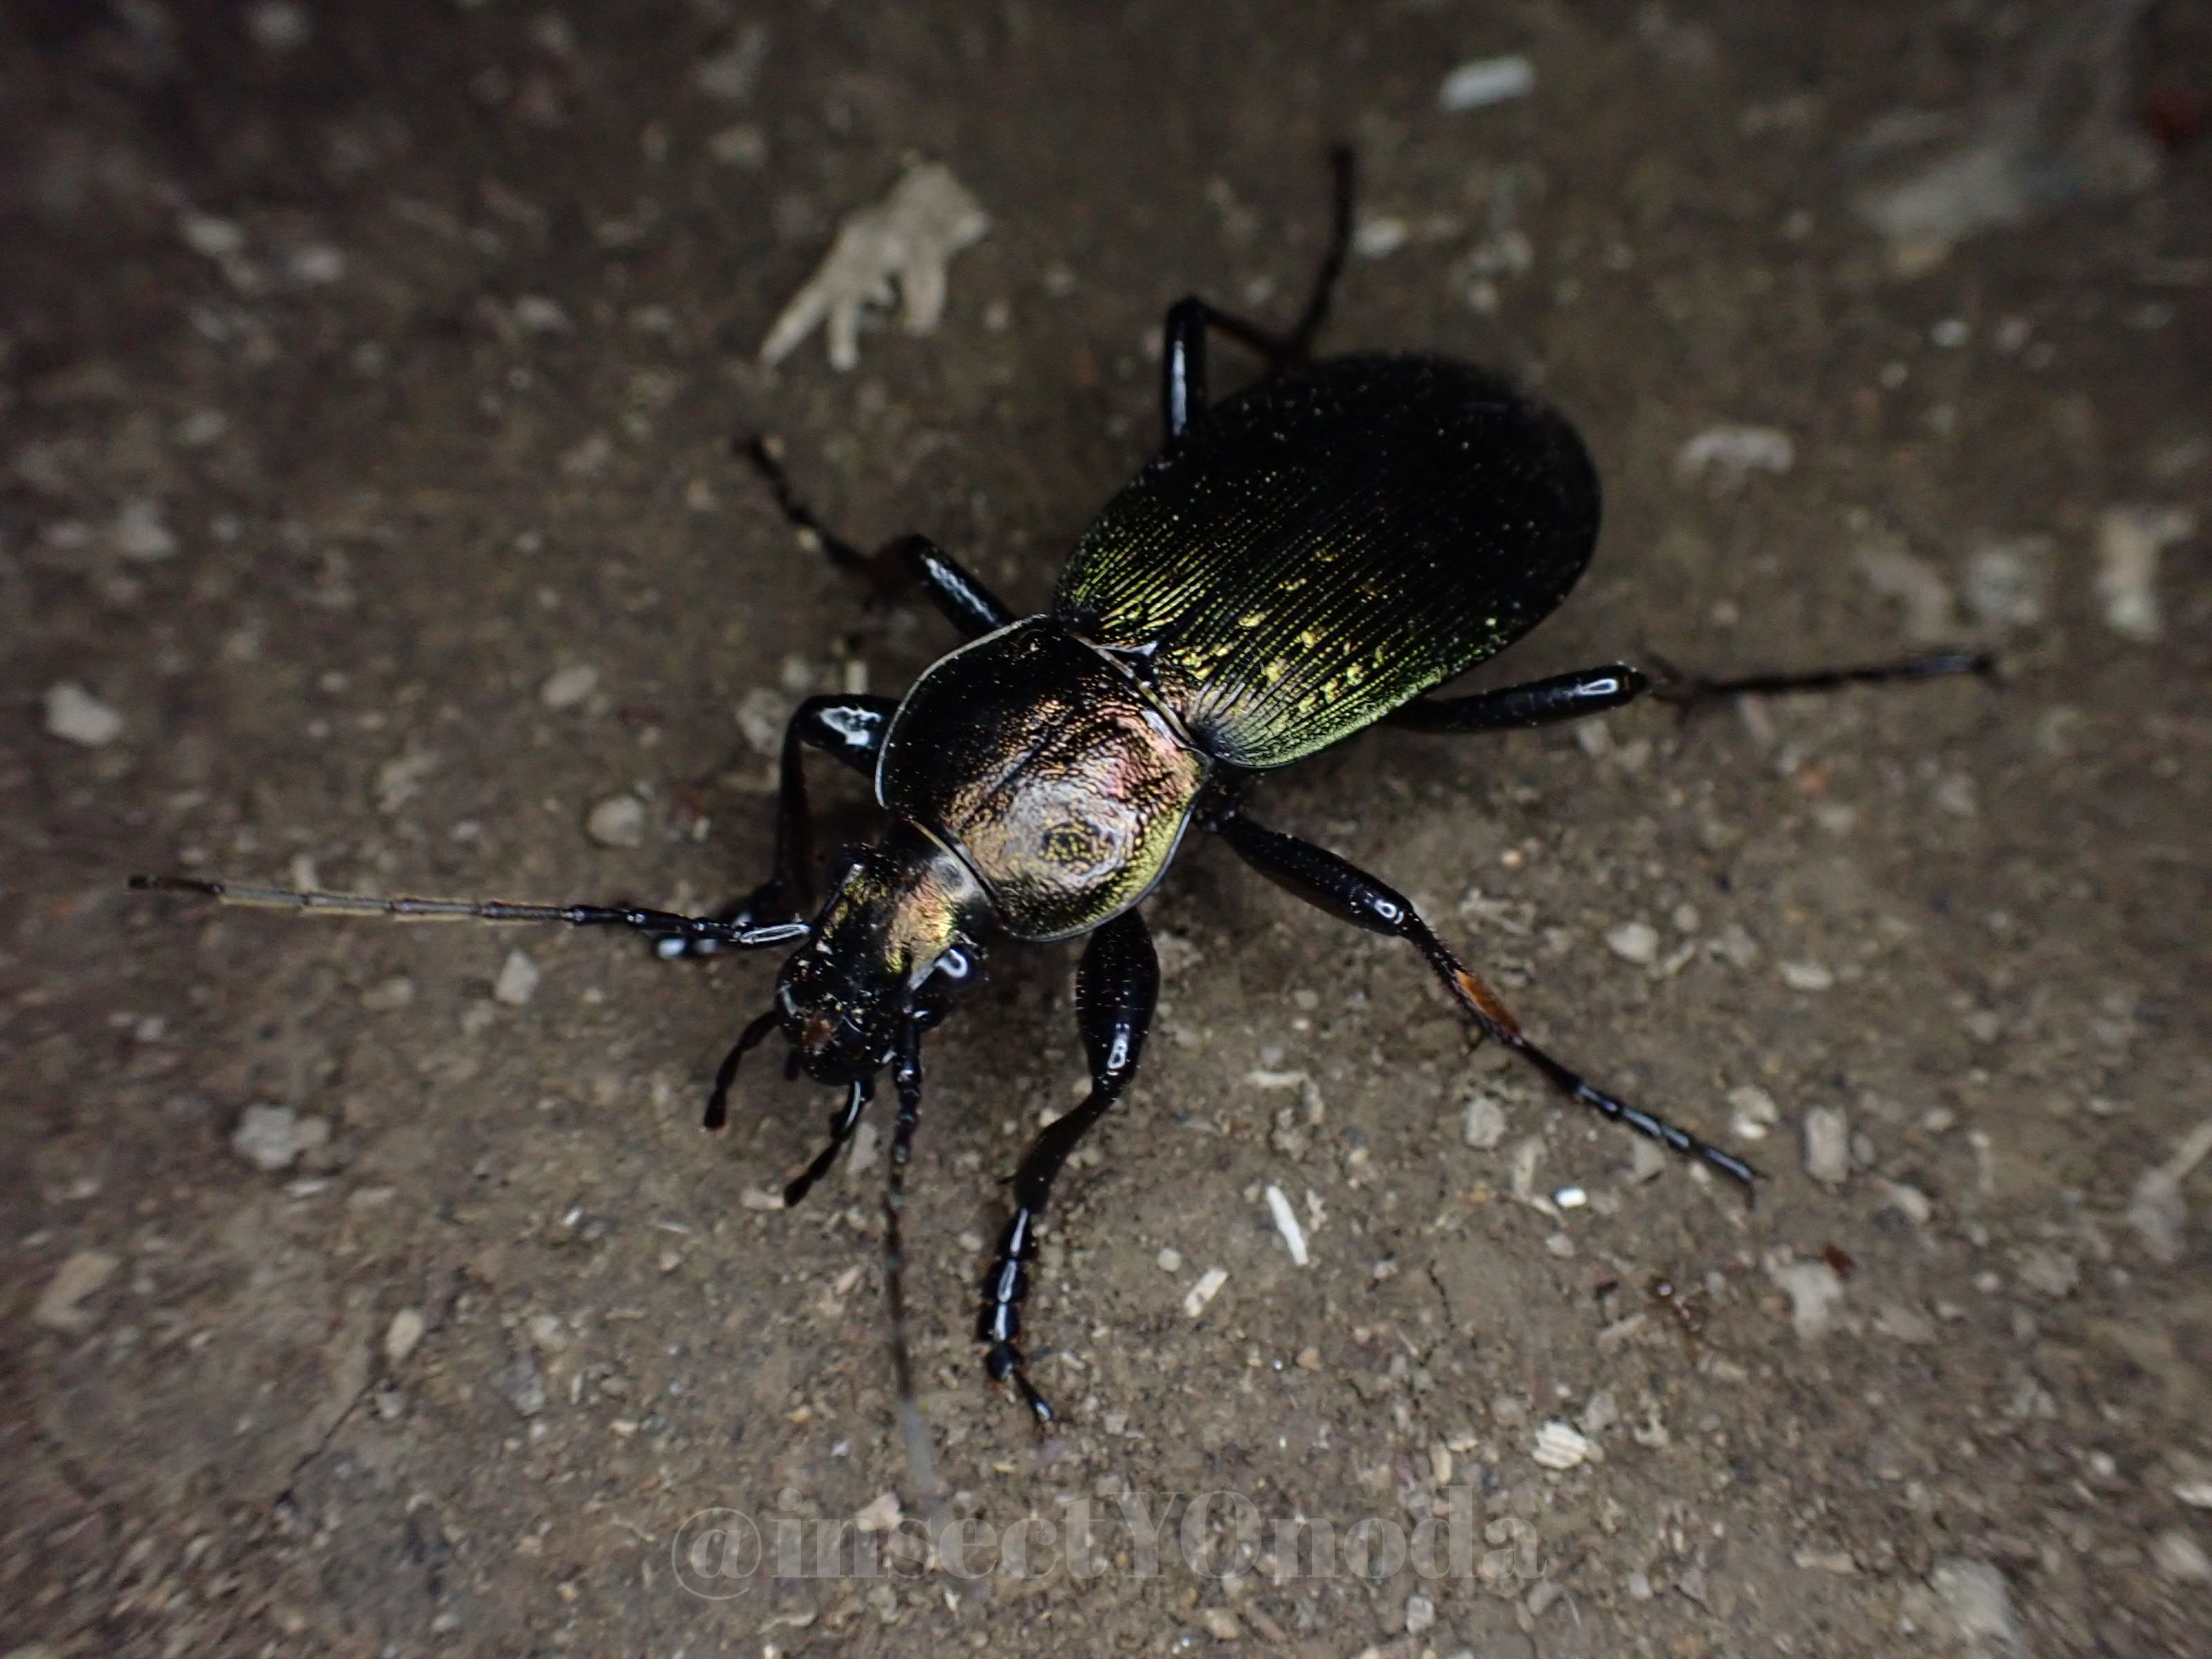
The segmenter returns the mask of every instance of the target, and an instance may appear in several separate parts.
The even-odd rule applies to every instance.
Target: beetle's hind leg
[[[1358,927],[1407,939],[1417,947],[1461,1008],[1480,1030],[1534,1066],[1564,1095],[1751,1188],[1758,1174],[1746,1161],[1651,1114],[1630,1105],[1600,1090],[1528,1040],[1512,1014],[1486,985],[1455,957],[1403,896],[1330,851],[1261,827],[1239,815],[1228,815],[1209,823],[1252,866],[1293,894]]]
[[[1217,330],[1265,358],[1270,375],[1305,360],[1325,320],[1349,250],[1352,228],[1354,167],[1352,150],[1341,145],[1331,150],[1334,218],[1331,237],[1305,307],[1289,333],[1279,335],[1216,308],[1196,296],[1186,296],[1170,307],[1164,323],[1163,353],[1163,420],[1166,437],[1172,441],[1204,419],[1211,403],[1206,353],[1206,331]]]
[[[866,578],[877,598],[889,597],[911,580],[920,585],[947,618],[969,639],[979,637],[1016,620],[1010,610],[975,575],[926,537],[914,533],[896,538],[870,555],[825,526],[795,490],[782,462],[780,442],[757,434],[736,441],[738,452],[768,483],[785,518],[800,532],[802,538],[824,553],[837,568]]]
[[[1041,1430],[1054,1421],[1054,1413],[1026,1376],[1025,1359],[1018,1345],[1022,1308],[1030,1287],[1029,1265],[1036,1254],[1036,1230],[1058,1172],[1083,1136],[1121,1097],[1133,1078],[1157,1000],[1159,976],[1157,957],[1145,924],[1136,911],[1128,911],[1093,933],[1077,974],[1077,1017],[1089,1064],[1092,1090],[1079,1106],[1045,1127],[1031,1145],[1013,1179],[1015,1212],[1004,1231],[985,1281],[976,1335],[987,1347],[985,1367],[994,1381],[1010,1382],[1022,1395]]]

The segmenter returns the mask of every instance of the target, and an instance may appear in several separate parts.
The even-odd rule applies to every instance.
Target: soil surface
[[[2015,222],[1960,238],[1869,223],[1854,204],[1991,131],[2069,47],[2053,5],[987,6],[46,3],[0,20],[0,1175],[6,1266],[0,1644],[26,1654],[750,1654],[2201,1655],[2212,1650],[2212,1182],[2206,925],[2212,228],[2202,14],[2169,5],[2141,19],[2114,98],[2045,105]],[[1625,659],[1724,672],[1877,660],[1948,641],[1996,648],[1998,674],[1475,738],[1372,732],[1267,781],[1255,811],[1371,867],[1414,898],[1563,1058],[1759,1164],[1758,1204],[1570,1104],[1470,1033],[1411,951],[1300,906],[1200,836],[1147,904],[1168,975],[1141,1080],[1061,1178],[1028,1313],[1037,1379],[1064,1413],[1048,1437],[981,1376],[972,1309],[1021,1147],[1083,1090],[1069,945],[994,951],[983,988],[933,1038],[907,1223],[912,1342],[959,1557],[923,1571],[882,1306],[880,1139],[789,1212],[773,1195],[817,1147],[828,1096],[756,1055],[719,1139],[698,1127],[715,1064],[769,995],[771,958],[666,963],[622,936],[283,916],[124,890],[138,870],[341,890],[715,906],[766,872],[776,721],[816,689],[902,690],[953,637],[911,592],[877,599],[794,538],[730,439],[775,432],[803,489],[859,543],[925,531],[1028,611],[1091,513],[1156,446],[1158,321],[1185,292],[1279,322],[1293,314],[1327,233],[1326,145],[1358,144],[1362,228],[1324,348],[1428,348],[1497,365],[1572,416],[1607,483],[1598,557],[1567,605],[1469,687]],[[990,216],[926,335],[871,311],[849,373],[812,336],[772,370],[758,346],[851,216],[922,160],[945,162]],[[1439,102],[1456,64],[1518,53],[1534,88],[1475,109]],[[816,769],[826,846],[876,833],[860,781]],[[1294,1262],[1267,1189],[1297,1218],[1310,1260]]]

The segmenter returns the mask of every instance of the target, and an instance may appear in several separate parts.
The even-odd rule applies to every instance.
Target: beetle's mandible
[[[1134,1078],[1158,994],[1158,961],[1139,909],[1193,828],[1220,836],[1261,873],[1342,921],[1407,941],[1434,971],[1474,1029],[1531,1063],[1561,1093],[1747,1185],[1755,1172],[1735,1156],[1603,1091],[1526,1039],[1510,1012],[1397,892],[1330,851],[1260,825],[1243,805],[1253,780],[1380,721],[1443,734],[1498,731],[1595,714],[1650,692],[1676,701],[1984,671],[1986,659],[1958,652],[1867,668],[1714,682],[1661,678],[1617,664],[1463,697],[1424,695],[1508,646],[1560,605],[1587,565],[1599,530],[1599,482],[1579,437],[1564,417],[1494,374],[1437,354],[1310,356],[1345,258],[1352,218],[1352,159],[1336,152],[1334,234],[1310,301],[1292,329],[1279,335],[1186,298],[1165,319],[1162,451],[1112,498],[1075,547],[1044,614],[1018,618],[958,562],[919,536],[866,556],[818,523],[793,490],[775,447],[757,438],[744,447],[788,517],[839,564],[878,578],[917,580],[968,641],[927,669],[903,698],[817,696],[793,714],[782,744],[774,872],[749,898],[714,917],[628,907],[371,897],[246,888],[186,878],[134,878],[133,884],[313,911],[616,926],[647,932],[669,956],[790,945],[769,1010],[747,1027],[714,1079],[705,1122],[719,1128],[740,1057],[779,1030],[811,1079],[843,1091],[827,1147],[786,1190],[793,1204],[830,1168],[888,1071],[898,1103],[890,1149],[886,1237],[896,1355],[913,1444],[912,1394],[901,1322],[899,1212],[921,1097],[921,1044],[995,942],[1089,936],[1076,979],[1077,1016],[1091,1076],[1087,1098],[1038,1134],[1013,1177],[1013,1208],[985,1277],[977,1331],[989,1376],[1016,1387],[1041,1425],[1054,1413],[1026,1375],[1020,1324],[1039,1228],[1058,1170]],[[869,776],[892,825],[817,909],[802,751],[819,749]],[[1218,404],[1208,397],[1207,343],[1217,332],[1258,354],[1266,374]]]

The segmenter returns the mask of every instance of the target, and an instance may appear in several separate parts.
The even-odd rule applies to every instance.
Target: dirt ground
[[[1333,5],[386,4],[23,3],[0,15],[0,1164],[6,1267],[0,1649],[15,1654],[1158,1654],[1203,1648],[1320,1655],[2212,1654],[2212,1169],[2188,1157],[2212,1109],[2206,921],[2212,232],[2204,15],[2171,4],[2139,20],[2117,101],[2044,105],[2019,222],[1955,239],[1864,216],[1868,193],[2003,126],[2073,6]],[[1880,659],[1939,639],[1995,646],[2000,678],[1748,703],[1684,723],[1660,707],[1498,740],[1370,733],[1267,783],[1262,816],[1342,850],[1412,894],[1566,1059],[1761,1165],[1758,1206],[1559,1103],[1467,1031],[1408,950],[1342,927],[1194,844],[1149,903],[1169,977],[1141,1081],[1062,1180],[1030,1311],[1038,1379],[1066,1413],[1048,1440],[981,1376],[972,1304],[1019,1147],[1081,1090],[1068,945],[1000,950],[975,1000],[934,1036],[908,1231],[921,1400],[980,1565],[859,1569],[917,1512],[884,1343],[876,1146],[791,1212],[769,1196],[814,1150],[827,1097],[757,1057],[720,1139],[697,1127],[715,1062],[769,994],[770,960],[670,963],[608,935],[295,919],[125,891],[134,870],[360,890],[714,905],[765,873],[771,810],[757,736],[814,688],[901,689],[952,639],[911,599],[879,609],[791,535],[729,439],[773,430],[806,490],[860,541],[924,530],[1030,610],[1088,516],[1156,442],[1158,321],[1182,293],[1286,318],[1326,231],[1324,148],[1358,144],[1363,227],[1327,346],[1436,349],[1508,369],[1572,415],[1607,481],[1607,522],[1590,575],[1553,620],[1471,685],[1625,658],[1722,672]],[[873,312],[848,373],[812,337],[770,370],[758,345],[837,233],[918,159],[946,162],[991,216],[927,336]],[[1481,108],[1440,104],[1455,65],[1516,53],[1534,87]],[[859,783],[816,772],[833,842],[873,833]],[[777,1553],[859,1516],[842,1563]],[[1275,1186],[1304,1225],[1311,1261],[1296,1266],[1265,1196]]]

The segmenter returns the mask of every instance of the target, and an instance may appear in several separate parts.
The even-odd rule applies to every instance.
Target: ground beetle
[[[1334,234],[1310,299],[1295,327],[1279,336],[1187,297],[1167,313],[1163,353],[1164,448],[1110,501],[1075,546],[1045,614],[1019,619],[955,560],[918,535],[867,556],[822,526],[793,492],[773,445],[744,444],[788,519],[842,568],[919,584],[969,641],[927,669],[902,700],[852,695],[811,697],[793,714],[781,750],[774,875],[747,900],[712,918],[621,907],[372,897],[251,889],[185,878],[134,878],[133,884],[324,912],[618,926],[649,933],[669,957],[791,945],[769,1010],[747,1027],[715,1077],[704,1121],[720,1128],[740,1058],[779,1028],[809,1077],[845,1091],[827,1146],[785,1193],[794,1204],[831,1165],[888,1068],[897,1099],[886,1203],[887,1283],[909,1445],[915,1421],[902,1328],[899,1212],[921,1093],[921,1044],[994,942],[1090,936],[1076,977],[1076,1010],[1092,1083],[1087,1098],[1036,1136],[1012,1180],[1014,1207],[984,1281],[977,1334],[991,1377],[1018,1388],[1041,1426],[1054,1414],[1027,1376],[1018,1336],[1039,1223],[1060,1166],[1134,1078],[1159,985],[1156,955],[1139,910],[1192,826],[1220,836],[1261,873],[1335,917],[1413,945],[1474,1027],[1532,1064],[1560,1093],[1750,1186],[1755,1173],[1742,1159],[1597,1088],[1528,1041],[1507,1008],[1396,891],[1330,851],[1260,825],[1243,809],[1255,779],[1380,721],[1428,732],[1468,733],[1531,726],[1609,711],[1649,692],[1675,702],[1984,670],[1986,659],[1961,653],[1814,674],[1702,682],[1613,665],[1452,699],[1423,696],[1516,641],[1560,604],[1589,562],[1600,522],[1599,480],[1566,419],[1494,374],[1437,354],[1309,356],[1344,261],[1352,222],[1352,159],[1336,153]],[[800,756],[811,746],[868,775],[893,824],[813,912],[810,822]],[[1208,333],[1249,347],[1267,366],[1256,385],[1217,404],[1207,395]]]

